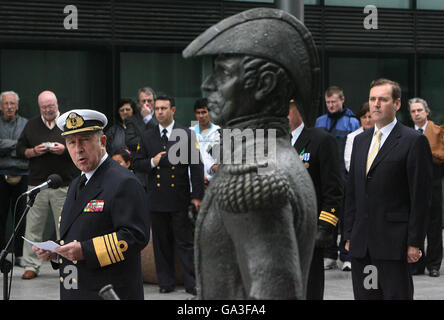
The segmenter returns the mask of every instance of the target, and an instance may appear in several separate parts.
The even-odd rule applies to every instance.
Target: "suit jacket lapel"
[[[62,239],[63,237],[70,227],[79,216],[83,210],[90,200],[95,198],[99,194],[102,189],[102,181],[103,175],[99,174],[110,165],[112,160],[109,156],[105,161],[97,170],[85,186],[78,198],[74,200],[75,189],[78,182],[79,178],[75,179],[71,188],[70,196],[71,201],[65,203],[64,217],[62,218],[62,222],[60,230],[60,235]]]
[[[71,185],[67,194],[67,197],[63,207],[63,218],[60,225],[60,236],[63,237],[68,228],[67,229],[68,224],[71,225],[71,219],[72,215],[73,207],[76,203],[75,195],[76,191],[76,187],[79,182],[80,178],[81,177],[78,177],[72,181]],[[67,221],[67,223],[64,222]]]
[[[296,141],[294,145],[294,147],[299,155],[308,144],[310,140],[310,138],[306,128],[304,127],[300,135]]]
[[[150,148],[150,152],[152,152],[152,156],[154,157],[158,152],[163,151],[164,151],[162,147],[161,140],[161,133],[158,125],[149,130],[152,130],[152,134],[147,141],[147,143],[153,148]]]
[[[385,141],[383,145],[377,154],[375,159],[372,164],[372,165],[369,170],[369,173],[387,156],[394,147],[398,144],[400,135],[400,126],[399,121],[392,130],[391,132]]]

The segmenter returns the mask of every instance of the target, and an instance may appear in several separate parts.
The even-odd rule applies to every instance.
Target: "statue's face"
[[[222,126],[232,119],[248,114],[251,107],[250,103],[249,94],[244,88],[243,82],[244,78],[243,71],[242,56],[225,56],[221,55],[216,58],[213,73],[202,83],[202,90],[208,93],[208,107],[210,111],[210,117],[213,122]]]

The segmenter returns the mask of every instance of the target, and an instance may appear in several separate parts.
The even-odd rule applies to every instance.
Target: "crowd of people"
[[[46,181],[49,175],[56,173],[62,178],[61,188],[43,190],[37,195],[22,227],[17,234],[13,250],[20,266],[24,267],[23,279],[29,280],[38,276],[42,260],[62,264],[85,259],[96,253],[95,263],[103,267],[119,261],[129,246],[141,250],[148,240],[149,230],[141,231],[134,225],[139,222],[151,228],[157,276],[160,293],[173,292],[176,286],[174,252],[176,247],[186,292],[196,296],[194,261],[193,221],[189,211],[198,212],[206,189],[220,164],[212,155],[212,149],[221,143],[220,127],[211,122],[207,98],[198,99],[193,107],[198,124],[188,128],[177,123],[174,118],[177,106],[173,97],[163,94],[157,94],[151,87],[143,87],[137,91],[137,103],[128,98],[120,100],[114,110],[114,124],[109,124],[98,115],[76,110],[60,115],[56,94],[44,90],[38,97],[39,115],[29,120],[19,115],[19,95],[12,91],[2,92],[0,106],[0,174],[0,248],[5,246],[6,223],[10,211],[14,212],[13,219],[17,223],[26,205],[26,199],[20,195]],[[425,99],[411,98],[408,105],[415,131],[408,129],[395,118],[401,105],[399,84],[386,79],[380,79],[371,84],[369,101],[362,104],[357,115],[345,106],[345,96],[341,87],[331,86],[325,92],[326,113],[317,119],[314,128],[304,126],[303,115],[294,99],[289,102],[289,123],[291,143],[310,174],[315,187],[319,214],[315,248],[310,268],[307,292],[307,299],[322,299],[324,291],[324,270],[338,268],[338,256],[343,271],[351,271],[355,297],[361,299],[413,297],[412,274],[423,274],[427,268],[430,277],[438,277],[442,259],[442,177],[444,158],[444,127],[430,121],[431,112]],[[78,244],[58,252],[68,261],[32,247],[20,237],[36,242],[42,241],[47,218],[51,213],[59,243],[66,242],[70,226],[61,231],[61,216],[65,201],[73,206],[81,191],[68,191],[69,185],[81,185],[78,176],[87,173],[85,185],[92,176],[87,174],[101,166],[111,174],[116,172],[105,155],[109,156],[136,177],[145,195],[132,204],[145,209],[149,221],[133,215],[127,225],[138,232],[116,233],[114,260],[110,252],[112,245],[97,237],[78,248]],[[188,134],[187,161],[173,164],[167,152],[176,144],[171,136],[177,128]],[[97,160],[92,168],[85,169],[88,157],[75,152],[85,143],[83,134],[90,131],[99,132]],[[371,292],[363,287],[364,266],[371,264],[385,271],[380,274],[380,288]],[[120,291],[124,297],[140,298],[140,288],[135,284],[131,292]],[[111,188],[116,183],[135,184],[116,178],[103,180]],[[99,248],[101,242],[108,250],[106,260]],[[190,159],[194,148],[200,156],[197,162]],[[62,289],[61,296],[78,299]],[[130,249],[132,262],[141,264]],[[423,234],[427,236],[427,247],[425,251]],[[121,197],[114,188],[107,191]],[[405,241],[408,251],[401,252]],[[76,222],[83,226],[91,221]],[[80,231],[71,231],[77,238]],[[85,279],[95,274],[84,274]],[[96,126],[87,121],[97,121]],[[117,219],[111,211],[111,219]]]

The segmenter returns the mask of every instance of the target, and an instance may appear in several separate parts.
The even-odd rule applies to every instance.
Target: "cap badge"
[[[75,113],[71,113],[66,120],[66,125],[67,129],[76,129],[83,126],[84,122],[83,118],[79,115]]]

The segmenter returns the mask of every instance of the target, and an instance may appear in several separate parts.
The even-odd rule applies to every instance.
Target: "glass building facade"
[[[223,18],[253,7],[275,7],[274,0],[127,0],[55,1],[47,0],[24,2],[0,0],[0,91],[15,90],[20,96],[20,114],[28,118],[38,115],[37,95],[44,90],[55,91],[62,112],[72,108],[92,108],[104,112],[112,122],[114,106],[120,98],[136,98],[138,88],[149,85],[157,92],[163,92],[175,96],[177,103],[176,120],[186,126],[194,119],[193,102],[202,95],[200,85],[213,66],[210,58],[186,60],[181,57],[182,50],[200,33]],[[444,91],[444,31],[444,0],[304,0],[305,7],[304,20],[315,40],[320,57],[322,73],[322,93],[329,85],[339,85],[344,89],[347,106],[356,111],[367,98],[370,81],[381,76],[400,82],[403,91],[402,108],[399,117],[402,122],[411,124],[407,109],[407,99],[418,96],[427,100],[432,111],[432,119],[437,123],[444,123],[444,109],[441,95]],[[78,29],[67,29],[64,23],[68,15],[64,11],[65,5],[74,5],[78,10]],[[377,29],[366,29],[364,22],[369,14],[363,13],[366,5],[374,5],[378,10]],[[318,113],[325,113],[325,107],[320,103]]]
[[[276,7],[273,0],[242,1],[238,0],[211,1],[195,0],[105,1],[73,1],[79,11],[79,30],[66,30],[61,27],[66,16],[63,12],[63,5],[57,5],[51,1],[35,3],[33,7],[22,8],[10,1],[0,0],[3,9],[0,13],[0,68],[0,86],[2,90],[16,90],[21,97],[20,111],[26,118],[37,114],[37,94],[44,89],[53,90],[58,97],[61,111],[74,107],[94,107],[112,118],[114,106],[120,98],[136,99],[137,89],[146,85],[175,97],[178,105],[177,120],[186,124],[195,119],[192,109],[195,100],[202,95],[199,85],[212,68],[211,59],[184,60],[180,52],[194,38],[208,27],[225,17],[253,7]],[[441,106],[440,94],[443,88],[440,79],[443,70],[444,44],[444,2],[439,0],[305,0],[305,23],[312,33],[317,46],[322,66],[322,89],[334,84],[344,88],[347,106],[356,111],[366,98],[369,82],[377,77],[387,77],[399,82],[403,90],[403,106],[407,107],[407,98],[419,96],[427,100],[433,112],[433,121],[444,123],[444,110]],[[364,7],[370,3],[378,8],[378,29],[368,31],[363,24],[368,14],[364,13]],[[406,110],[402,110],[401,115],[405,121],[410,121]],[[53,19],[49,20],[43,13],[42,6]],[[325,112],[324,105],[319,105],[319,114]]]

